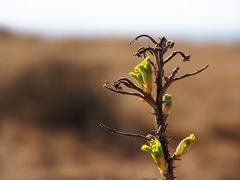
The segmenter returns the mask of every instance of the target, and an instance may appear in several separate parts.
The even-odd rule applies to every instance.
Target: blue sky
[[[240,38],[240,0],[203,0],[199,1],[189,0],[151,0],[147,1],[139,0],[122,0],[118,1],[110,0],[36,0],[0,0],[0,26],[7,27],[18,31],[36,33],[46,35],[69,35],[90,36],[135,35],[141,33],[146,33],[156,35],[162,34],[167,35],[171,35],[179,37],[188,37],[198,39],[217,39]]]

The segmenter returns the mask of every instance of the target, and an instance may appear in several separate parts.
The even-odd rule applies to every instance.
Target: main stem
[[[163,53],[161,52],[157,52],[155,55],[156,60],[158,68],[156,80],[157,91],[156,102],[158,106],[155,113],[156,119],[156,130],[160,131],[159,132],[157,137],[161,143],[163,151],[164,156],[168,164],[168,170],[166,175],[164,175],[164,180],[174,180],[174,175],[173,160],[170,155],[169,150],[169,145],[167,133],[166,129],[167,129],[166,121],[166,117],[164,117],[162,110],[162,100],[163,96],[162,92],[163,84],[162,79],[163,81]]]

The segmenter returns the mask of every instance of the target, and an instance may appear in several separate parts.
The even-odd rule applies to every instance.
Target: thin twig
[[[141,94],[132,92],[129,92],[121,90],[117,90],[110,87],[105,84],[104,83],[103,87],[113,92],[125,95],[136,96],[141,98],[144,99],[144,98]]]
[[[145,58],[146,57],[146,53],[148,52],[152,55],[154,55],[154,49],[150,47],[140,47],[136,52],[134,55],[134,56],[141,57],[142,57],[142,54]]]
[[[182,56],[182,60],[185,61],[190,61],[190,57],[192,57],[190,55],[186,55],[181,51],[175,51],[164,60],[164,64],[171,60],[173,58],[178,54],[180,54]]]
[[[197,70],[194,72],[187,74],[184,75],[180,77],[172,79],[174,80],[172,81],[175,81],[189,77],[194,75],[198,74],[209,67],[209,64],[205,65],[202,69],[198,70]]]
[[[115,82],[114,83],[114,87],[117,89],[121,89],[120,86],[122,84],[123,84],[127,87],[135,90],[139,92],[144,95],[146,94],[142,89],[137,86],[129,79],[124,77],[125,78],[121,78]]]
[[[105,125],[101,123],[100,122],[100,127],[113,133],[116,134],[124,136],[134,137],[137,138],[141,138],[149,141],[150,140],[152,139],[148,137],[140,134],[127,133],[116,130]]]
[[[151,36],[144,34],[137,36],[134,40],[130,41],[129,44],[130,46],[135,40],[136,42],[139,38],[143,37],[147,37],[152,43],[153,41],[153,44],[157,44],[157,43]]]
[[[153,109],[155,112],[157,108],[157,106],[154,100],[151,95],[152,94],[148,94],[140,88],[133,83],[130,79],[126,78],[122,78],[120,79],[114,83],[114,85],[115,89],[111,87],[107,86],[107,81],[103,86],[103,87],[113,92],[126,95],[130,95],[139,97],[146,101]],[[123,91],[122,87],[119,86],[122,84],[123,84],[127,87],[135,90],[141,93],[142,94],[131,92]]]

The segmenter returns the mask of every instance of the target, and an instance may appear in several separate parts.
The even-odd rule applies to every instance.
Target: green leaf
[[[141,87],[146,92],[150,94],[151,94],[152,90],[152,86],[153,82],[152,81],[152,76],[153,72],[152,69],[151,60],[149,56],[148,56],[139,64],[134,68],[134,71],[129,73],[129,75],[133,77]]]
[[[162,148],[160,141],[155,138],[156,139],[152,139],[149,143],[149,145],[142,145],[141,149],[144,151],[145,151],[151,154],[152,158],[153,158],[154,162],[159,169],[162,174],[163,174],[167,173],[168,165],[164,157],[163,151]]]

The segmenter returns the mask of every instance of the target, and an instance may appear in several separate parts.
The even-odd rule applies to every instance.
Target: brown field
[[[146,134],[154,128],[154,120],[147,105],[138,99],[131,97],[116,95],[102,88],[102,84],[107,80],[111,82],[122,76],[126,76],[140,60],[132,56],[138,46],[150,43],[143,40],[131,46],[127,46],[129,39],[125,38],[88,39],[72,38],[58,39],[14,34],[3,29],[0,34],[0,180],[7,180],[110,180],[127,179],[132,180],[156,178],[160,175],[148,154],[140,151],[140,147],[144,142],[140,140],[115,136],[99,128],[98,123],[103,122],[116,128],[126,131]],[[175,83],[168,92],[174,96],[174,106],[169,121],[169,130],[172,136],[171,146],[175,148],[180,140],[192,132],[196,134],[197,140],[190,151],[176,165],[176,175],[178,180],[240,180],[240,174],[240,81],[240,44],[220,43],[191,43],[175,41],[175,50],[181,50],[192,55],[191,61],[183,63],[177,58],[168,65],[166,73],[171,73],[171,69],[179,65],[181,69],[179,75],[193,71],[209,63],[209,68],[201,74]]]

